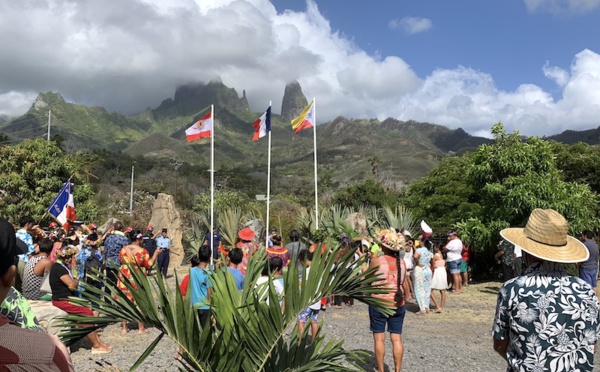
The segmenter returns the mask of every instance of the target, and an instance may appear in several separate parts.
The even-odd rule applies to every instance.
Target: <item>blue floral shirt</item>
[[[129,245],[129,239],[125,236],[123,232],[115,231],[105,239],[104,246],[104,253],[105,259],[104,263],[108,266],[113,267],[109,262],[113,262],[116,266],[117,269],[120,265],[120,259],[119,255],[122,248],[125,246]]]
[[[77,264],[77,266],[78,278],[82,280],[85,279],[85,264],[87,260],[91,255],[92,249],[87,247],[81,250],[77,256],[76,260]],[[95,254],[96,252],[96,256],[102,263],[102,256],[100,252],[96,249]]]
[[[19,259],[25,263],[29,262],[29,255],[34,253],[35,252],[35,248],[33,244],[33,240],[30,234],[27,232],[23,230],[19,229],[16,233],[16,237],[21,240],[26,244],[28,248],[28,252],[25,254],[19,255]]]
[[[566,274],[561,264],[546,262],[530,265],[524,275],[508,281],[500,288],[492,333],[493,339],[509,341],[507,351],[508,371],[592,371],[594,363],[594,344],[600,336],[600,324],[598,299],[593,289],[581,279]]]

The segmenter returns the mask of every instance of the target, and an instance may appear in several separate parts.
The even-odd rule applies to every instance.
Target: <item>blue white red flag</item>
[[[76,214],[73,196],[72,185],[69,179],[63,186],[48,209],[47,210],[62,226],[68,233],[72,224],[76,219]]]
[[[252,124],[255,130],[252,140],[255,141],[265,136],[270,132],[271,128],[271,106],[269,106],[267,110],[263,114],[263,115]]]

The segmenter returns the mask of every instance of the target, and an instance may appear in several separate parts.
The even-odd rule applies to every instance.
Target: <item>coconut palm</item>
[[[317,249],[312,262],[309,276],[304,269],[300,285],[296,263],[292,260],[284,278],[284,311],[280,307],[277,300],[268,303],[263,299],[265,288],[253,286],[266,262],[263,254],[254,254],[247,268],[244,291],[238,291],[226,268],[217,267],[211,274],[212,296],[211,310],[212,316],[218,327],[211,327],[208,323],[200,333],[199,322],[196,311],[190,307],[189,297],[182,296],[176,279],[174,291],[161,275],[149,278],[132,269],[132,277],[137,290],[133,290],[133,285],[126,281],[135,302],[130,301],[114,284],[107,283],[108,289],[113,292],[114,298],[103,291],[84,284],[83,298],[70,298],[72,303],[90,307],[102,314],[101,318],[76,315],[67,316],[63,325],[72,329],[59,335],[68,346],[95,328],[125,320],[140,321],[159,330],[160,334],[148,347],[130,369],[134,370],[140,366],[165,335],[183,348],[181,369],[207,371],[342,371],[361,369],[358,364],[366,354],[362,351],[343,349],[343,340],[326,340],[321,329],[314,340],[309,342],[309,327],[300,335],[297,331],[297,317],[301,311],[322,298],[334,295],[348,296],[373,306],[389,314],[393,311],[371,295],[386,292],[381,286],[374,283],[378,279],[371,268],[362,274],[360,269],[366,258],[361,259],[351,275],[342,275],[353,259],[353,252],[348,252],[336,262],[337,250],[331,248],[323,254]],[[275,289],[271,280],[267,285],[270,298],[276,298]],[[105,280],[104,276],[99,273],[95,277]],[[105,300],[100,301],[93,295],[98,295]],[[327,247],[335,246],[328,242]]]

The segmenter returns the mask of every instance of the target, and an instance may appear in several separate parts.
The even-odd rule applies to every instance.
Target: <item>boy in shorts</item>
[[[318,315],[321,308],[321,303],[322,302],[318,301],[311,305],[300,313],[298,320],[299,321],[298,326],[299,338],[303,334],[305,327],[306,323],[310,320],[311,332],[313,343],[315,339],[318,329]],[[313,253],[305,249],[299,252],[298,259],[306,269],[306,278],[308,279],[311,263],[313,257]]]

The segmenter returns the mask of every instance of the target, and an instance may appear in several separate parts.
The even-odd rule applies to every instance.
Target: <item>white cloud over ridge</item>
[[[36,7],[27,2],[0,2],[0,34],[9,36],[0,38],[0,114],[19,115],[29,109],[38,91],[57,91],[70,101],[92,105],[100,105],[124,113],[137,113],[148,107],[155,107],[164,99],[172,96],[177,85],[192,82],[205,82],[218,77],[228,86],[246,90],[252,109],[260,113],[272,99],[274,112],[279,112],[285,84],[295,78],[299,81],[307,98],[317,97],[319,123],[340,115],[359,118],[372,117],[423,121],[464,129],[473,134],[487,133],[494,122],[503,121],[508,129],[518,129],[525,134],[553,134],[568,129],[584,129],[600,126],[600,55],[588,49],[578,53],[568,69],[546,64],[539,69],[562,90],[562,97],[557,100],[538,86],[525,84],[512,91],[499,90],[490,74],[465,67],[435,70],[429,76],[419,77],[399,55],[380,58],[369,55],[351,41],[332,29],[314,2],[309,1],[305,12],[286,11],[279,14],[268,0],[175,0],[167,2],[158,0],[106,0],[102,2],[84,2],[53,0],[39,0]]]
[[[600,7],[600,0],[524,0],[527,10],[532,13],[541,12],[556,14],[582,14]]]
[[[426,18],[418,17],[407,16],[399,20],[395,19],[389,21],[388,26],[392,29],[401,29],[408,34],[415,34],[427,31],[434,25],[431,20]]]

